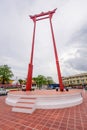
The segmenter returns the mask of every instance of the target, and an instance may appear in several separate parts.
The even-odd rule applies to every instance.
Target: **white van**
[[[26,91],[26,85],[22,85],[22,91]],[[38,89],[37,88],[37,86],[35,85],[33,85],[31,89],[32,90]]]

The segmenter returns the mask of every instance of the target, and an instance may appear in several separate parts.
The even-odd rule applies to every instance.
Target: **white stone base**
[[[81,104],[83,102],[83,98],[80,92],[76,92],[78,93],[68,94],[70,93],[65,94],[47,95],[22,95],[24,94],[20,95],[20,94],[18,95],[17,93],[17,95],[13,93],[8,93],[8,95],[6,99],[6,103],[9,105],[14,106],[19,113],[19,111],[21,112],[22,110],[20,110],[21,108],[21,103],[22,103],[22,106],[29,107],[29,103],[29,102],[33,102],[34,104],[32,108],[32,112],[31,113],[36,109],[52,109],[65,108],[70,107]],[[25,109],[23,108],[23,111],[25,114],[26,112],[26,107]],[[28,102],[28,105],[25,106],[25,102],[27,104]],[[22,102],[20,103],[19,103],[20,105],[16,105],[18,104],[18,102]],[[20,108],[16,108],[16,106],[19,106]],[[27,114],[28,112],[28,107],[27,109]],[[14,107],[13,110],[15,110]],[[23,104],[24,102],[24,106]]]

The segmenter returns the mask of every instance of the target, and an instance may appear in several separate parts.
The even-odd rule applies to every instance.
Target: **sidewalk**
[[[62,109],[43,110],[40,109],[36,110],[35,111],[33,114],[29,114],[17,113],[11,111],[12,107],[5,104],[5,100],[6,96],[0,96],[0,130],[87,130],[87,93],[84,89],[83,92],[83,96],[84,100],[82,104],[74,107]]]

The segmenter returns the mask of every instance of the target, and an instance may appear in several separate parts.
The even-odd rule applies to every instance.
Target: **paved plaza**
[[[87,92],[84,90],[82,90],[83,102],[82,104],[72,107],[68,108],[60,109],[42,110],[42,109],[35,110],[33,114],[16,113],[11,111],[12,109],[12,107],[6,104],[5,101],[6,96],[0,96],[0,130],[87,130]]]

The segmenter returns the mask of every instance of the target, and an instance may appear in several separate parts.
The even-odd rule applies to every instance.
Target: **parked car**
[[[8,91],[4,88],[0,88],[0,95],[7,95]]]
[[[22,85],[22,91],[26,91],[26,85]]]

